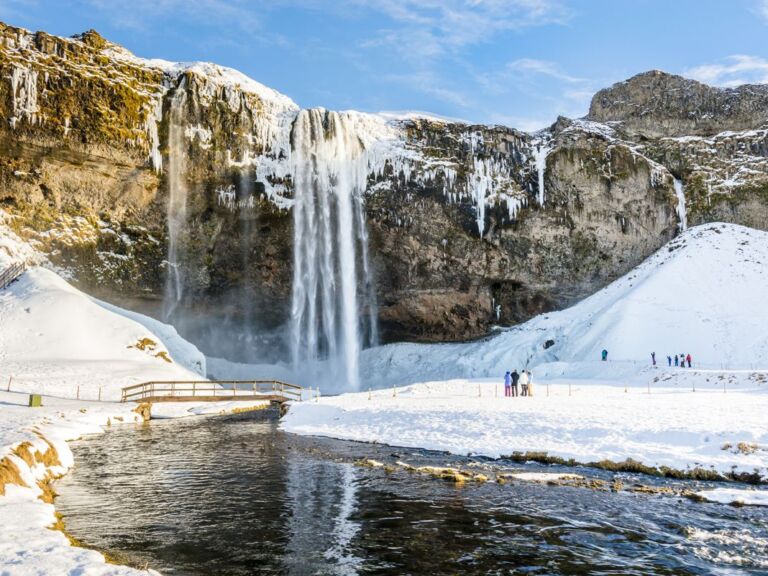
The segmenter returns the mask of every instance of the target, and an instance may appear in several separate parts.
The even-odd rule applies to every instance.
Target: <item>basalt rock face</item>
[[[381,340],[449,341],[484,336],[493,325],[511,325],[584,298],[642,261],[677,233],[679,216],[674,179],[682,180],[689,224],[722,219],[765,229],[768,225],[767,150],[762,86],[723,92],[677,77],[649,73],[597,94],[587,120],[560,119],[549,129],[533,135],[503,127],[467,125],[426,118],[396,118],[350,113],[345,118],[366,150],[373,150],[364,205]],[[293,200],[292,127],[300,109],[289,99],[237,73],[210,64],[181,65],[141,60],[92,32],[68,40],[0,25],[0,206],[11,226],[49,255],[50,261],[82,288],[105,299],[160,315],[167,294],[170,197],[183,194],[184,224],[175,236],[178,268],[184,280],[181,331],[210,354],[248,362],[284,358],[293,278]],[[743,132],[714,134],[724,129]]]

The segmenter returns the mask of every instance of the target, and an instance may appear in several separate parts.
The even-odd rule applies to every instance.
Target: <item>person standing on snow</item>
[[[690,353],[688,353],[686,358],[687,362],[689,368],[691,368],[692,361],[692,357],[691,357]]]
[[[526,373],[528,378],[527,395],[532,397],[534,395],[534,391],[532,374],[530,371],[526,371]]]
[[[520,376],[519,380],[521,387],[521,396],[528,396],[528,388],[529,380],[527,372],[523,370]]]
[[[671,367],[672,365],[672,358],[669,354],[667,357],[668,362],[668,366]]]
[[[511,395],[516,398],[519,394],[518,389],[518,383],[520,376],[515,368],[511,375]]]
[[[511,374],[508,370],[504,376],[504,393],[505,397],[507,397],[511,396]]]
[[[652,365],[655,366],[656,366],[656,359],[655,352],[652,352],[651,355],[652,361]]]
[[[674,359],[674,363],[675,367],[678,367],[679,365],[679,359],[678,355],[675,355]]]
[[[607,349],[603,349],[601,355],[602,361],[607,361],[608,353]]]
[[[686,368],[685,367],[685,355],[686,354],[682,353],[680,355],[680,367]]]

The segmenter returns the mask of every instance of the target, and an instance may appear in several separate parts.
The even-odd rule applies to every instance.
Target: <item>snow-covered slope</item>
[[[174,328],[150,318],[96,300],[77,290],[54,272],[34,265],[44,261],[43,257],[17,236],[0,219],[0,271],[14,262],[23,262],[32,267],[6,289],[0,291],[0,377],[3,387],[10,385],[12,390],[35,392],[64,397],[80,396],[85,399],[119,399],[121,387],[149,380],[197,380],[205,376],[205,358],[197,348],[180,337]]]
[[[696,367],[734,369],[768,367],[768,308],[764,302],[768,286],[768,233],[735,225],[715,223],[689,229],[628,274],[569,309],[539,316],[520,326],[479,342],[448,345],[396,344],[366,351],[362,357],[363,381],[374,386],[447,378],[497,376],[509,368],[534,368],[538,376],[558,376],[610,380],[638,373],[639,367],[650,364],[650,353],[655,352],[660,364],[666,364],[666,356],[683,353],[692,355]],[[600,353],[605,347],[609,352],[609,363],[599,362]],[[555,342],[545,349],[545,342]]]
[[[3,385],[12,377],[11,390],[37,392],[56,396],[73,397],[79,392],[82,398],[97,399],[101,387],[101,399],[119,399],[121,387],[150,380],[181,380],[200,379],[204,369],[204,358],[189,344],[181,344],[179,336],[172,337],[173,346],[165,346],[162,336],[170,336],[176,332],[168,326],[158,334],[135,320],[136,315],[122,311],[118,314],[114,307],[103,305],[77,290],[53,272],[42,268],[32,268],[8,288],[0,293],[0,375]],[[198,372],[183,366],[173,355],[174,350],[183,352],[178,359],[193,367],[199,362]]]

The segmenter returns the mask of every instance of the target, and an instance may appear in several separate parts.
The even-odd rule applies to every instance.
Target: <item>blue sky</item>
[[[552,123],[558,114],[578,117],[586,113],[591,95],[598,89],[648,69],[660,69],[724,86],[747,82],[768,82],[768,0],[201,0],[0,0],[0,18],[7,23],[67,36],[92,28],[141,56],[183,61],[206,60],[235,68],[291,97],[301,106],[371,111],[416,110],[479,122],[504,124],[530,130]]]

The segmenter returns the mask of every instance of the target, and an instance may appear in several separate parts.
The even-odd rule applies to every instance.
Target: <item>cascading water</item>
[[[355,388],[358,384],[358,356],[362,344],[359,308],[362,302],[368,306],[369,343],[375,342],[375,305],[371,297],[373,290],[367,251],[367,239],[363,207],[363,197],[367,184],[369,165],[365,147],[355,131],[351,118],[346,114],[314,109],[300,112],[295,121],[292,134],[292,155],[295,199],[293,212],[294,228],[294,271],[292,301],[292,357],[295,371],[317,382],[321,370],[324,381],[337,388],[342,384]]]
[[[176,89],[171,99],[169,118],[167,179],[169,195],[167,211],[168,241],[168,259],[165,292],[163,307],[163,319],[167,322],[171,320],[182,298],[184,278],[180,262],[180,240],[185,228],[187,216],[187,189],[185,180],[186,148],[184,117],[186,106],[186,83],[183,79]]]
[[[686,201],[684,193],[684,189],[682,181],[674,177],[673,183],[675,192],[678,201],[677,212],[679,220],[679,227],[680,231],[685,231],[687,228],[687,220]]]

